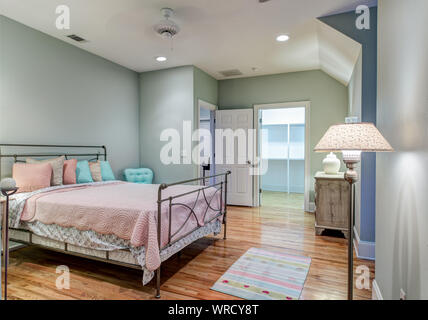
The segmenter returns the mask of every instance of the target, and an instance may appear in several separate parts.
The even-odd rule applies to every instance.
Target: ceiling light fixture
[[[173,21],[168,19],[172,16],[173,16],[174,12],[171,8],[164,8],[160,10],[163,16],[164,16],[164,20],[160,21],[157,25],[154,26],[154,30],[161,36],[166,39],[172,39],[180,30],[179,26]]]
[[[290,37],[287,35],[281,35],[277,36],[276,40],[279,42],[284,42],[288,41]]]
[[[156,61],[160,62],[164,62],[168,59],[166,57],[162,56],[158,56],[157,58],[156,56]]]

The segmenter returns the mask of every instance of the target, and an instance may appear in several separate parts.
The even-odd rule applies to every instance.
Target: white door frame
[[[195,129],[196,130],[200,129],[200,108],[209,109],[207,110],[214,111],[218,109],[218,108],[216,105],[212,104],[201,99],[198,99],[198,106],[196,112],[196,120],[197,118]],[[202,178],[199,165],[196,165],[196,177],[198,178]],[[200,156],[198,152],[198,164],[200,159],[199,158]]]
[[[256,160],[259,155],[259,112],[260,110],[304,107],[305,109],[305,164],[304,199],[304,210],[308,212],[310,209],[310,186],[311,182],[310,169],[310,109],[311,101],[301,101],[299,102],[291,102],[268,104],[258,104],[253,106],[254,112],[254,127],[257,133],[256,136],[256,148],[255,157],[253,163],[256,163]],[[253,203],[256,207],[260,206],[259,200],[260,178],[258,175],[255,175],[253,179],[254,179],[254,188],[253,195],[254,193]]]

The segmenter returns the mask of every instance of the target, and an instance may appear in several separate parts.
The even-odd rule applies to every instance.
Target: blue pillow
[[[113,172],[111,167],[108,161],[100,161],[101,173],[103,182],[104,181],[109,181],[116,180],[116,179]]]
[[[87,160],[82,160],[84,161],[79,161],[77,162],[76,171],[76,181],[78,184],[81,183],[87,183],[94,182],[90,171],[89,164]]]
[[[124,175],[125,181],[130,182],[144,184],[152,184],[153,178],[153,172],[152,170],[147,168],[143,168],[133,169],[129,168],[124,170]]]

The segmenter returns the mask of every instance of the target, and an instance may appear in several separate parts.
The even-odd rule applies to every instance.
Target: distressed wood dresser
[[[340,172],[337,174],[326,174],[323,172],[317,172],[315,176],[315,229],[316,235],[320,235],[325,229],[340,230],[347,239],[348,237],[348,219],[350,211],[350,187],[348,182],[344,178],[344,173]]]

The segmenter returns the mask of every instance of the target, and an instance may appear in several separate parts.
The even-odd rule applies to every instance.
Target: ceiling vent
[[[165,19],[160,22],[156,25],[154,27],[155,32],[159,34],[161,36],[167,39],[173,38],[180,30],[179,26],[173,21],[168,19],[175,13],[172,9],[168,8],[163,8],[161,11]]]
[[[265,3],[271,0],[259,0],[259,3]]]
[[[241,70],[236,69],[230,69],[232,70],[219,71],[219,73],[225,77],[239,76],[244,74],[240,71]]]
[[[68,35],[67,37],[75,41],[80,42],[87,42],[87,40],[77,35],[73,34],[72,35]]]

